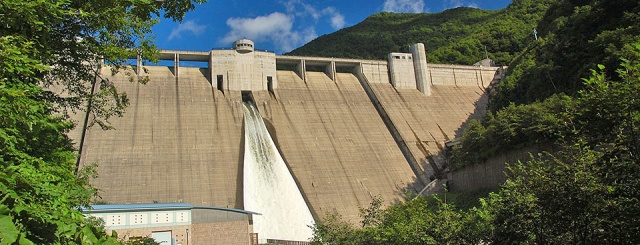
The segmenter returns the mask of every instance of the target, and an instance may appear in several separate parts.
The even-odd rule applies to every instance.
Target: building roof
[[[92,205],[88,208],[82,208],[83,211],[129,211],[133,210],[166,209],[191,209],[193,206],[187,203],[143,203],[139,204],[98,204]]]
[[[248,214],[257,215],[261,215],[263,214],[251,211],[250,211],[238,209],[228,208],[217,207],[205,206],[193,206],[193,209],[208,209],[217,210],[234,212]]]
[[[209,206],[194,206],[190,204],[186,203],[143,203],[139,204],[95,204],[88,207],[82,207],[81,211],[89,213],[104,212],[112,212],[116,211],[120,212],[127,211],[170,210],[181,210],[202,209],[206,209],[226,211],[240,213],[258,215],[262,215],[259,213],[238,209],[217,207]]]

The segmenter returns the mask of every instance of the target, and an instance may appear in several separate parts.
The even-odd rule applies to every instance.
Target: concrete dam
[[[195,205],[248,209],[247,188],[264,185],[247,182],[247,133],[244,100],[254,104],[283,163],[281,171],[290,173],[292,185],[296,186],[313,219],[319,220],[329,213],[337,213],[353,223],[359,220],[359,207],[366,207],[374,197],[381,196],[388,205],[402,200],[406,192],[417,193],[433,180],[442,178],[447,165],[443,150],[446,142],[453,140],[460,134],[467,121],[484,115],[487,101],[486,89],[501,76],[501,67],[427,64],[423,44],[411,45],[411,53],[390,53],[387,61],[308,57],[278,56],[271,52],[256,51],[251,40],[242,39],[236,42],[233,49],[203,52],[163,50],[159,59],[175,61],[173,66],[143,66],[139,59],[133,77],[148,76],[149,81],[146,85],[129,81],[130,77],[122,72],[112,76],[107,66],[101,70],[120,91],[127,93],[130,103],[124,116],[110,120],[115,130],[81,127],[70,135],[82,146],[79,161],[80,167],[96,164],[99,177],[91,181],[99,189],[102,203],[124,203],[183,202]],[[290,191],[273,192],[271,201],[289,198]],[[184,62],[201,62],[205,68],[183,66]],[[259,213],[269,213],[264,210],[248,210]]]

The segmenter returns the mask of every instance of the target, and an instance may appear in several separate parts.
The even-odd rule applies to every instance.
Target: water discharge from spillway
[[[303,197],[269,133],[260,114],[252,102],[243,102],[244,112],[245,149],[244,154],[243,190],[244,206],[245,210],[254,211],[263,215],[253,215],[253,226],[261,241],[265,239],[273,239],[306,241],[312,237],[312,231],[310,226],[314,224],[314,219]]]

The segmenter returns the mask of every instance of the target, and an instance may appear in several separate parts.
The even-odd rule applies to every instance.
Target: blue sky
[[[211,49],[226,48],[230,47],[233,41],[242,38],[248,38],[254,41],[257,49],[274,51],[278,54],[284,53],[299,47],[321,35],[328,34],[356,24],[373,14],[384,11],[390,12],[425,13],[440,12],[447,9],[463,6],[494,10],[505,8],[512,0],[271,0],[210,0],[206,3],[197,5],[195,10],[187,14],[182,23],[177,23],[163,18],[153,29],[158,47],[162,49],[206,51]]]

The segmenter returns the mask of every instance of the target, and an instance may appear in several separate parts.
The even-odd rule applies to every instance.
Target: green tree
[[[584,79],[585,88],[576,99],[570,126],[573,130],[563,137],[561,153],[554,155],[541,155],[524,164],[515,164],[510,167],[511,175],[510,179],[500,192],[491,196],[490,200],[495,221],[495,242],[501,244],[638,244],[640,240],[637,235],[640,231],[640,218],[633,214],[640,212],[640,208],[637,204],[640,197],[640,147],[640,140],[638,136],[640,129],[640,103],[636,97],[640,88],[640,44],[625,45],[625,51],[628,58],[622,60],[621,68],[617,70],[616,75],[621,81],[613,80],[602,71],[593,71],[589,79]],[[600,65],[599,69],[604,70],[604,66]]]
[[[163,245],[163,244],[156,242],[153,238],[149,237],[144,237],[140,238],[130,239],[126,241],[124,241],[124,245]]]
[[[477,244],[490,241],[491,221],[491,215],[484,206],[466,211],[457,210],[454,205],[446,203],[437,198],[430,198],[419,197],[385,208],[381,206],[381,199],[377,198],[373,200],[368,208],[361,209],[361,214],[363,218],[361,228],[356,228],[341,220],[335,215],[329,216],[315,225],[313,243],[318,244]]]
[[[11,37],[5,41],[4,45],[19,47],[29,46],[29,57],[39,64],[47,66],[46,70],[34,70],[31,76],[13,76],[5,72],[4,77],[15,82],[37,84],[46,87],[53,85],[64,89],[65,97],[50,93],[42,95],[42,98],[53,102],[57,105],[79,107],[89,100],[93,101],[92,112],[100,126],[109,126],[105,121],[111,116],[120,115],[126,106],[127,100],[125,95],[117,92],[109,81],[98,76],[99,59],[111,66],[114,73],[124,67],[124,61],[139,54],[145,59],[155,60],[154,56],[156,48],[153,42],[151,28],[157,21],[160,16],[181,22],[184,13],[205,0],[177,0],[167,1],[145,0],[85,1],[69,0],[35,1],[3,0],[0,4],[0,22],[4,23],[0,31],[0,37]]]
[[[459,144],[453,148],[451,160],[453,169],[460,168],[472,164],[482,162],[495,155],[529,146],[551,144],[562,138],[572,128],[566,123],[572,120],[572,111],[574,107],[572,98],[564,95],[555,95],[545,100],[523,105],[512,104],[494,113],[489,112],[483,122],[472,120],[464,131]]]
[[[122,67],[125,60],[138,52],[145,58],[152,59],[155,52],[150,29],[160,15],[180,21],[185,12],[204,0],[186,0],[164,1],[138,0],[89,1],[67,0],[35,1],[0,0],[0,89],[0,244],[118,244],[115,237],[106,235],[102,226],[97,222],[85,219],[78,208],[89,204],[90,199],[96,196],[96,191],[89,183],[88,179],[94,175],[91,169],[76,169],[75,150],[66,132],[74,127],[65,114],[67,108],[78,109],[90,100],[93,106],[90,112],[101,126],[108,127],[108,117],[121,114],[127,104],[126,95],[117,92],[109,81],[97,76],[98,60],[102,59],[113,67],[114,71]],[[56,94],[43,89],[52,86],[65,89],[62,94]]]

